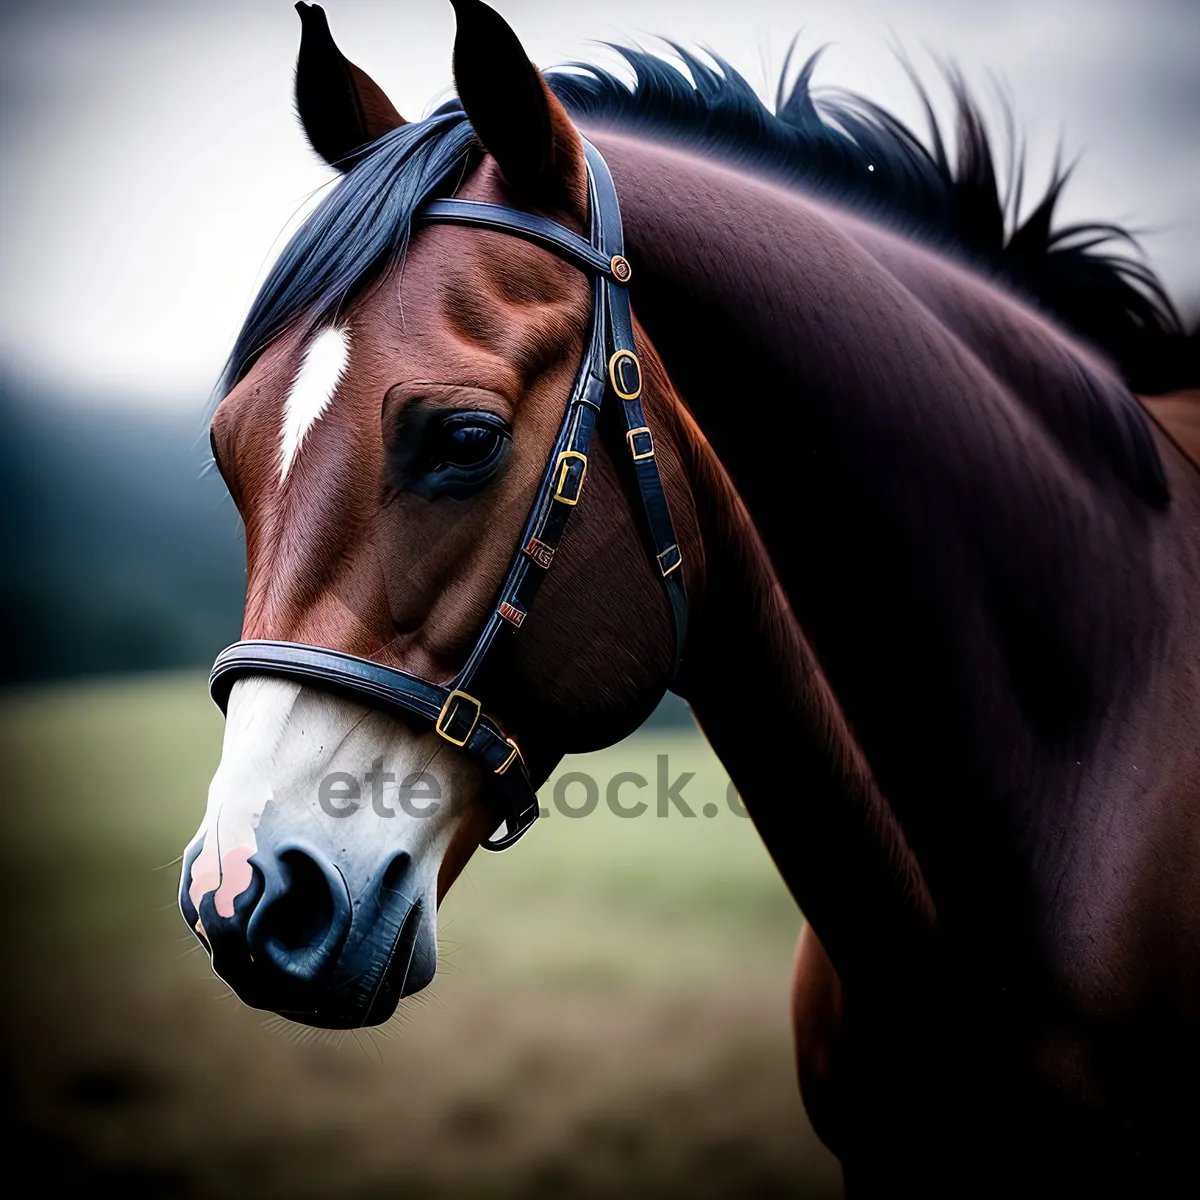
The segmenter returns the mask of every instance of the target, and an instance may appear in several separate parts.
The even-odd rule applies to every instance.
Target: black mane
[[[1011,201],[1000,193],[991,146],[980,113],[960,81],[953,80],[958,112],[958,152],[952,165],[930,106],[931,148],[880,106],[847,92],[834,92],[814,101],[809,84],[819,55],[809,57],[789,91],[781,84],[775,112],[766,107],[741,75],[717,57],[714,67],[676,46],[693,79],[664,59],[640,50],[616,47],[636,74],[634,88],[602,68],[579,63],[549,73],[550,85],[574,116],[701,150],[871,215],[961,257],[1019,292],[1115,360],[1134,389],[1160,392],[1200,382],[1196,337],[1186,338],[1161,283],[1143,260],[1105,248],[1123,242],[1136,250],[1128,233],[1114,224],[1081,224],[1054,230],[1051,217],[1068,173],[1056,170],[1039,205],[1018,225],[1020,167]],[[377,140],[341,182],[329,192],[285,247],[256,296],[227,363],[218,394],[223,394],[247,371],[266,345],[298,319],[316,325],[333,318],[360,288],[404,257],[417,208],[432,196],[450,191],[479,146],[457,100],[449,101],[427,119],[402,126]]]
[[[1008,195],[1001,192],[991,141],[978,107],[959,77],[951,75],[957,123],[957,152],[953,162],[925,91],[917,86],[930,123],[929,145],[879,105],[847,91],[829,91],[816,99],[810,85],[820,52],[809,57],[788,89],[786,63],[772,113],[741,74],[715,54],[709,63],[682,47],[671,44],[692,78],[663,58],[639,49],[613,45],[635,73],[633,88],[606,69],[577,62],[548,74],[550,86],[575,118],[649,134],[656,139],[699,150],[866,213],[953,254],[1005,284],[1112,358],[1135,390],[1162,391],[1200,381],[1193,338],[1190,344],[1161,282],[1139,254],[1131,234],[1114,223],[1083,223],[1054,228],[1053,213],[1070,171],[1055,167],[1043,197],[1023,220],[1018,220],[1024,167],[1016,162]]]

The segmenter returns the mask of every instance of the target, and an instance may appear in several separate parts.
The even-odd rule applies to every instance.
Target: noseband
[[[674,620],[676,672],[686,637],[687,602],[680,569],[682,561],[656,460],[654,441],[641,407],[642,377],[635,349],[627,286],[632,270],[624,255],[620,210],[611,175],[600,153],[585,141],[591,231],[588,241],[556,222],[506,207],[455,199],[429,201],[415,218],[422,224],[444,223],[509,233],[555,253],[592,276],[592,310],[585,352],[567,404],[565,414],[524,531],[493,610],[462,670],[445,686],[336,650],[283,641],[247,640],[230,645],[217,656],[210,678],[210,694],[224,713],[235,680],[251,675],[281,676],[330,689],[377,709],[426,720],[449,743],[460,748],[489,776],[504,818],[505,834],[480,843],[494,852],[511,846],[538,818],[538,802],[519,748],[467,689],[501,636],[515,634],[525,620],[537,590],[551,566],[571,512],[581,499],[593,432],[604,401],[611,393],[624,418],[624,438],[641,502],[649,543],[667,592]]]

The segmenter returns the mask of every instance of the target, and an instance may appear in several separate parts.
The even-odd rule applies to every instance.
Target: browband
[[[496,205],[453,199],[427,201],[415,219],[422,224],[443,223],[487,229],[517,236],[556,254],[592,276],[592,312],[586,348],[553,449],[515,555],[491,613],[465,665],[448,685],[437,684],[351,654],[292,642],[245,640],[231,645],[217,656],[210,678],[210,694],[224,713],[234,681],[249,675],[265,674],[305,680],[380,709],[428,720],[443,739],[460,748],[488,775],[504,814],[505,834],[480,843],[490,851],[510,847],[538,818],[537,798],[517,743],[490,718],[467,688],[498,638],[520,629],[559,545],[570,513],[582,497],[592,436],[605,397],[612,393],[620,407],[629,457],[640,497],[645,530],[670,603],[675,633],[675,671],[677,675],[687,633],[687,601],[680,568],[682,561],[656,459],[654,441],[641,407],[642,375],[635,349],[627,285],[633,271],[625,257],[620,210],[611,175],[600,153],[585,140],[590,212],[589,241],[549,219]]]
[[[539,216],[487,203],[455,199],[441,199],[427,202],[417,214],[416,219],[423,224],[437,223],[476,227],[517,236],[561,256],[584,271],[604,275],[612,273],[613,263],[588,242],[560,224]]]

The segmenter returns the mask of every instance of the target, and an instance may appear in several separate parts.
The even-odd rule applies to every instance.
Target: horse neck
[[[702,595],[693,597],[693,614],[679,690],[686,697],[697,720],[724,765],[797,902],[817,932],[844,981],[886,973],[931,946],[935,916],[923,879],[891,810],[879,792],[781,588],[768,553],[730,479],[675,394],[652,347],[643,350],[649,418],[670,433],[691,490],[700,545]]]
[[[1071,441],[1088,423],[1081,388],[1118,386],[1083,363],[1082,354],[1042,320],[949,263],[768,185],[653,145],[603,135],[598,139],[619,186],[635,274],[634,307],[676,387],[738,489],[790,606],[788,625],[802,629],[797,683],[815,686],[814,653],[883,794],[917,854],[934,895],[981,891],[1015,873],[1006,866],[1024,834],[1053,841],[1053,824],[1072,820],[1063,806],[1081,792],[1077,764],[1103,751],[1105,724],[1139,702],[1147,683],[1138,673],[1158,633],[1148,593],[1151,515],[1101,454]],[[720,684],[693,697],[702,721],[732,770],[765,746],[789,747],[794,727],[772,723],[786,696],[723,692]],[[768,675],[766,641],[753,646],[739,634],[739,647]],[[858,782],[860,815],[878,811]]]

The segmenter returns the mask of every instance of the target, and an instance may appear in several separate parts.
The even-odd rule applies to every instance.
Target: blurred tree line
[[[244,554],[237,513],[215,472],[203,476],[208,453],[201,405],[134,406],[109,397],[71,397],[0,375],[0,601],[5,617],[0,669],[4,682],[207,664],[221,647],[239,635],[244,587]]]

